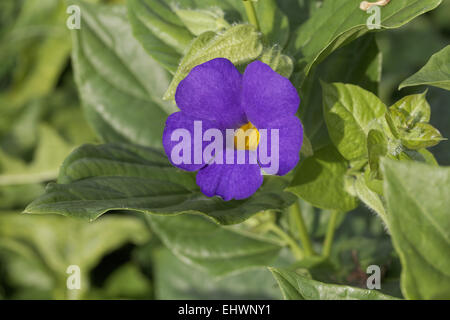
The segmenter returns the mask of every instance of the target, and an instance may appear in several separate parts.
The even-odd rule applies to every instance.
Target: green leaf
[[[345,212],[352,210],[357,206],[357,200],[345,191],[345,176],[348,166],[347,162],[332,145],[330,145],[315,152],[314,155],[306,159],[297,167],[294,178],[287,190],[295,194],[301,198],[320,208],[337,210]]]
[[[354,85],[338,83],[328,84],[322,82],[323,92],[323,101],[324,115],[330,137],[333,142],[341,154],[348,160],[352,160],[367,157],[367,138],[368,132],[372,129],[377,129],[384,120],[384,116],[387,109],[385,105],[372,93]]]
[[[174,99],[175,93],[179,83],[185,78],[194,67],[201,64],[216,58],[226,58],[236,65],[242,64],[256,58],[261,54],[263,47],[260,38],[260,33],[256,30],[254,26],[245,24],[239,24],[231,27],[224,32],[216,35],[212,32],[208,32],[204,33],[194,40],[180,64],[167,91],[164,96],[165,101]]]
[[[4,154],[0,151],[0,186],[13,185],[20,185],[44,182],[55,179],[58,173],[58,169],[61,163],[70,152],[72,148],[50,127],[46,125],[41,125],[39,129],[39,142],[36,148],[32,162],[28,165],[20,159],[12,158]]]
[[[310,140],[309,139],[305,133],[303,136],[303,142],[302,147],[300,151],[301,155],[308,157],[312,156],[314,153],[313,147]]]
[[[403,119],[403,117],[397,118],[395,122],[393,116],[398,117],[396,116],[402,115],[399,113],[394,111],[390,111],[385,113],[385,118],[387,126],[394,140],[395,139],[399,139],[400,137],[400,135],[397,127]]]
[[[287,78],[289,78],[294,70],[294,66],[291,58],[285,55],[281,54],[281,52],[276,45],[273,47],[264,51],[262,55],[259,60],[269,65],[274,71]]]
[[[88,299],[105,299],[105,294],[107,299],[149,299],[152,295],[152,288],[148,278],[143,274],[138,266],[131,262],[128,262],[114,271],[106,280],[104,285],[98,297],[91,297],[89,292]]]
[[[37,143],[37,137],[38,125],[43,113],[42,105],[38,103],[30,103],[19,111],[12,113],[9,117],[5,114],[2,118],[9,118],[7,127],[4,135],[1,136],[1,146],[4,151],[14,156],[23,157],[30,152],[31,152]]]
[[[258,238],[253,235],[241,233],[231,229],[223,227],[200,216],[187,214],[174,217],[152,216],[146,216],[153,231],[157,234],[164,244],[175,255],[185,262],[199,267],[213,276],[221,276],[239,270],[246,269],[257,266],[266,266],[271,264],[279,254],[282,247],[277,243]]]
[[[174,11],[191,33],[197,36],[205,32],[210,31],[217,32],[230,26],[224,17],[224,12],[219,8],[212,8],[207,10],[203,9],[185,9],[181,8],[177,5],[172,5],[172,10]]]
[[[23,208],[32,201],[44,193],[44,186],[40,184],[29,184],[25,185],[16,185],[0,186],[0,209],[5,210],[9,210],[12,208]]]
[[[66,10],[67,6],[64,2],[57,0],[48,0],[43,3],[32,1],[23,2],[20,13],[14,25],[1,40],[0,47],[0,58],[3,62],[9,55],[18,59],[14,74],[14,80],[5,96],[5,105],[12,107],[18,107],[33,99],[40,98],[51,92],[55,86],[69,58],[71,45],[68,30],[65,24],[67,17]]]
[[[370,181],[365,177],[363,173],[359,173],[353,177],[349,177],[347,181],[347,189],[352,195],[356,196],[368,207],[372,210],[376,212],[385,224],[387,223],[387,216],[385,206],[383,200],[379,194],[371,189],[368,185]]]
[[[410,130],[401,131],[402,138],[401,139],[403,145],[410,149],[415,150],[424,148],[428,148],[436,145],[444,139],[439,131],[431,125],[427,123],[418,123]]]
[[[405,147],[413,150],[417,150],[434,146],[444,139],[441,135],[439,131],[429,124],[431,113],[430,106],[425,98],[426,92],[422,94],[409,95],[403,98],[389,108],[389,113],[386,114],[386,120],[394,136],[398,136]]]
[[[433,55],[423,68],[400,84],[399,90],[405,87],[421,85],[428,85],[450,90],[450,44],[443,49]]]
[[[147,52],[152,57],[165,68],[172,73],[176,71],[180,61],[188,46],[193,37],[185,26],[182,20],[173,12],[169,11],[169,5],[162,0],[127,0],[130,22],[133,29],[133,33]],[[226,18],[230,21],[242,21],[241,17],[244,12],[244,8],[242,4],[242,0],[179,0],[172,2],[184,9],[209,10],[213,7],[221,8],[225,13]],[[182,41],[173,41],[174,37],[179,37]]]
[[[164,1],[160,0],[127,0],[128,8],[128,12],[134,35],[141,43],[146,51],[151,56],[169,71],[174,72],[185,49],[193,39],[193,35],[186,29],[183,23]]]
[[[409,95],[402,98],[389,108],[394,121],[398,126],[412,126],[419,122],[422,122],[426,123],[430,121],[431,111],[430,106],[426,99],[426,90],[424,93],[420,94]]]
[[[321,6],[322,1],[312,0],[304,0],[300,1],[296,0],[277,0],[277,3],[280,9],[288,18],[291,30],[295,30],[309,18],[311,14]]]
[[[290,33],[289,26],[289,21],[286,15],[278,8],[276,0],[259,0],[255,3],[256,11],[260,26],[260,29],[263,35],[265,40],[269,45],[276,44],[283,48],[286,44],[289,38]]]
[[[327,56],[335,50],[363,35],[370,31],[367,26],[367,20],[371,16],[359,8],[359,2],[352,0],[344,0],[338,1],[330,0],[326,0],[323,4],[320,9],[316,10],[307,22],[300,26],[296,32],[292,50],[299,58],[298,65],[304,68],[303,72],[306,76],[315,64],[320,62]],[[392,1],[387,5],[381,8],[381,17],[380,25],[381,29],[390,29],[400,27],[418,16],[436,8],[441,2],[441,0],[416,0],[412,1],[402,0],[400,1]]]
[[[437,166],[439,165],[436,159],[432,153],[426,149],[421,149],[416,151],[419,153],[420,153],[423,158],[425,163],[435,166]]]
[[[129,242],[141,244],[148,240],[149,236],[148,229],[143,223],[135,218],[116,216],[105,217],[91,224],[81,221],[55,216],[26,216],[18,214],[0,214],[0,249],[12,252],[28,260],[27,264],[34,261],[40,264],[45,274],[52,280],[53,294],[58,294],[62,296],[52,296],[58,299],[74,298],[74,295],[82,295],[89,290],[89,273],[100,261],[103,256]],[[80,267],[82,284],[81,290],[67,290],[67,268],[71,265],[76,265]]]
[[[413,161],[425,163],[435,166],[439,166],[436,160],[432,154],[428,151],[425,149],[412,150],[410,149],[404,149],[404,150],[393,159],[395,159],[403,161]]]
[[[443,30],[449,30],[450,28],[450,22],[448,19],[448,13],[450,9],[450,4],[448,1],[444,1],[441,8],[433,13],[432,18],[433,16],[433,22]]]
[[[356,84],[367,90],[377,94],[379,81],[381,77],[382,61],[382,56],[379,50],[373,34],[369,34],[358,39],[338,50],[331,55],[321,64],[311,74],[300,89],[300,95],[302,100],[299,112],[307,134],[315,150],[324,146],[330,143],[323,115],[322,88],[319,79],[328,83],[340,81],[346,83]],[[295,75],[291,78],[295,79]]]
[[[285,300],[398,300],[396,298],[383,294],[375,290],[362,289],[354,287],[324,283],[310,279],[304,276],[300,275],[293,271],[289,271],[281,269],[269,268],[277,281],[283,294]]]
[[[156,298],[161,300],[196,299],[196,300],[225,299],[237,300],[244,299],[281,299],[281,295],[271,274],[266,268],[255,268],[226,276],[218,279],[201,270],[183,262],[178,259],[166,249],[160,249],[154,251],[154,275]]]
[[[167,115],[177,110],[175,106],[164,102],[160,98],[169,82],[169,76],[158,64],[149,57],[133,37],[126,16],[126,8],[119,6],[95,6],[80,2],[76,2],[80,7],[83,14],[83,27],[79,30],[72,31],[74,45],[73,60],[76,81],[88,119],[98,135],[105,141],[131,142],[161,148],[162,134],[164,125]]]
[[[450,220],[449,216],[450,198],[450,168],[438,167],[412,162],[399,162],[385,159],[382,163],[385,178],[384,189],[388,210],[388,226],[391,233],[394,245],[400,257],[402,265],[401,285],[404,296],[409,299],[450,299],[450,293],[450,245]]]
[[[178,0],[173,3],[178,4],[181,8],[200,9],[206,9],[219,8],[223,10],[228,21],[234,22],[237,21],[243,21],[243,17],[245,16],[245,9],[242,3],[242,0]]]
[[[76,264],[87,269],[94,267],[105,253],[109,252],[130,240],[137,243],[142,243],[146,241],[149,235],[145,226],[138,220],[134,218],[117,216],[111,217],[105,217],[91,224],[82,221],[52,216],[25,216],[17,214],[0,214],[1,225],[0,236],[18,240],[25,239],[24,243],[36,248],[39,253],[53,271],[63,275],[68,265]],[[72,252],[64,249],[65,245],[72,247]]]
[[[374,129],[369,131],[367,139],[367,144],[369,160],[370,169],[373,176],[379,179],[381,178],[381,173],[380,175],[379,168],[380,158],[384,156],[388,153],[388,143],[387,139],[385,135],[382,131]]]
[[[163,215],[176,215],[184,213],[197,213],[202,214],[221,224],[234,224],[242,222],[260,211],[273,209],[277,210],[287,207],[294,201],[295,197],[283,191],[285,184],[283,177],[266,177],[263,186],[250,199],[226,202],[217,197],[208,198],[201,193],[195,182],[195,176],[191,173],[182,171],[170,165],[165,154],[153,149],[138,146],[109,144],[100,146],[86,145],[74,151],[65,161],[60,171],[59,184],[51,184],[47,186],[46,194],[36,200],[24,210],[29,213],[53,213],[93,220],[110,211],[126,210]]]

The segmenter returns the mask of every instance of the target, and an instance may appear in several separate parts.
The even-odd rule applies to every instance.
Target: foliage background
[[[262,298],[281,299],[282,295],[269,271],[262,267],[226,276],[216,277],[173,255],[153,232],[151,225],[159,221],[146,221],[142,215],[125,212],[110,214],[90,224],[86,222],[59,216],[25,216],[20,214],[29,203],[43,193],[46,184],[56,179],[60,165],[72,150],[82,144],[100,142],[86,122],[74,80],[71,58],[71,41],[69,31],[65,28],[66,4],[58,0],[1,0],[0,5],[0,128],[0,298],[7,299],[101,298],[190,299],[230,298],[245,299]],[[328,282],[364,286],[366,277],[364,270],[370,264],[383,265],[383,292],[398,297],[402,297],[400,290],[400,262],[380,220],[361,204],[356,210],[340,218],[332,258],[338,269],[332,272],[326,265],[311,271],[315,279]],[[439,9],[421,16],[400,28],[376,34],[376,39],[383,55],[383,68],[379,97],[389,106],[407,94],[424,92],[425,87],[414,87],[397,90],[399,84],[422,67],[431,56],[450,42],[450,2],[445,0]],[[430,86],[427,97],[432,109],[431,123],[446,137],[450,137],[450,92]],[[305,202],[301,202],[307,225],[316,246],[323,241],[330,212],[316,209]],[[65,289],[66,267],[72,263],[80,265],[83,271],[83,290],[74,293]],[[431,149],[440,165],[450,165],[449,141],[444,141]],[[275,265],[286,266],[290,261],[290,255],[282,253]],[[296,21],[298,13],[286,11],[292,21]],[[124,2],[93,0],[89,2]]]

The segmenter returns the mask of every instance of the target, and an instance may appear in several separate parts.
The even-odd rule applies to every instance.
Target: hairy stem
[[[243,0],[246,12],[249,22],[255,26],[258,31],[260,30],[260,26],[259,23],[254,6],[253,1],[254,0]]]
[[[314,250],[304,221],[298,201],[296,201],[288,210],[297,228],[302,245],[304,249],[306,257],[307,256],[312,256],[316,254]]]

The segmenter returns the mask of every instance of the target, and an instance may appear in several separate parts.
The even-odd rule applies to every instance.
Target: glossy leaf
[[[291,204],[295,200],[292,195],[283,191],[285,183],[283,178],[273,177],[266,177],[263,186],[252,197],[245,200],[225,202],[218,197],[208,198],[201,193],[195,182],[195,176],[191,173],[181,171],[170,165],[165,154],[153,149],[130,145],[116,145],[110,144],[101,146],[85,145],[74,151],[66,160],[60,170],[59,184],[49,184],[46,193],[28,206],[25,211],[29,213],[54,213],[94,220],[103,214],[110,211],[126,210],[163,215],[176,215],[184,213],[197,213],[202,214],[221,224],[236,224],[263,210],[281,209]]]
[[[428,85],[450,90],[450,44],[443,49],[433,55],[423,68],[400,84],[399,89],[406,87],[420,85]]]
[[[434,146],[444,139],[438,130],[428,123],[430,120],[431,113],[430,106],[425,97],[426,95],[426,91],[422,94],[409,95],[403,98],[389,108],[389,113],[386,114],[386,119],[391,132],[398,138],[405,147],[413,150],[417,150]]]
[[[372,93],[354,85],[338,83],[328,84],[322,82],[323,92],[323,97],[324,115],[330,137],[333,142],[341,154],[348,160],[358,159],[367,156],[367,138],[368,132],[372,129],[377,129],[384,120],[384,115],[387,110],[386,106]]]
[[[394,158],[395,159],[403,161],[413,161],[426,163],[434,166],[438,166],[438,164],[432,153],[425,149],[412,150],[410,149],[404,149],[403,151]]]
[[[161,147],[162,132],[167,115],[176,110],[175,106],[161,101],[161,97],[168,82],[168,75],[145,52],[133,37],[126,16],[125,8],[119,6],[111,7],[94,6],[79,2],[83,15],[83,27],[79,30],[72,31],[74,43],[73,61],[76,81],[89,121],[99,136],[106,141],[116,141],[137,143],[148,146]]]
[[[344,0],[340,1],[326,0],[323,4],[310,18],[307,22],[300,26],[296,32],[294,45],[292,49],[299,57],[298,64],[304,68],[304,72],[307,76],[314,64],[318,63],[335,50],[370,31],[367,25],[367,20],[371,16],[359,8],[359,3],[352,0]],[[413,1],[403,0],[392,1],[387,5],[381,8],[380,29],[390,29],[400,27],[418,16],[436,8],[441,2],[441,0],[415,0]]]
[[[339,49],[331,55],[322,63],[318,66],[315,70],[306,80],[304,84],[300,89],[301,104],[299,111],[306,133],[311,140],[314,149],[318,149],[330,143],[330,141],[324,120],[323,114],[322,89],[320,80],[330,83],[340,81],[346,83],[356,84],[365,89],[377,94],[379,82],[381,78],[382,60],[382,55],[372,34],[368,34]],[[291,77],[295,79],[295,74]]]
[[[394,121],[398,126],[412,126],[419,122],[425,122],[425,123],[430,121],[431,111],[430,106],[426,99],[426,91],[422,94],[409,95],[402,98],[389,108]]]
[[[412,129],[405,131],[402,135],[402,144],[406,146],[407,148],[415,150],[425,148],[431,147],[436,145],[444,139],[439,131],[431,125],[426,123],[417,123]]]
[[[362,289],[354,287],[324,283],[310,279],[295,272],[280,269],[270,268],[271,271],[279,285],[285,300],[396,300],[396,298],[383,294],[375,290]]]
[[[306,201],[320,208],[327,209],[333,209],[345,212],[352,210],[357,206],[357,200],[345,191],[345,175],[347,171],[347,162],[332,145],[331,145],[314,152],[314,155],[306,159],[297,167],[294,178],[287,190],[295,194]]]
[[[384,171],[384,193],[387,201],[388,213],[388,224],[392,237],[394,245],[400,257],[402,265],[401,285],[404,296],[409,299],[450,299],[450,272],[448,267],[450,263],[450,223],[449,213],[450,201],[450,169],[411,162],[398,162],[390,160],[386,160],[382,163]]]

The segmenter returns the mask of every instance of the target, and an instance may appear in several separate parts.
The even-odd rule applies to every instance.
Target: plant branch
[[[268,228],[276,234],[289,245],[295,257],[300,260],[304,257],[304,255],[303,251],[298,245],[296,241],[284,231],[281,228],[274,224],[273,224]]]
[[[298,230],[300,239],[303,247],[305,251],[305,255],[308,256],[312,256],[316,254],[312,246],[310,239],[300,208],[298,201],[296,201],[288,210],[292,218],[295,223]]]
[[[326,236],[324,242],[323,248],[322,255],[327,258],[329,257],[331,253],[331,249],[333,241],[337,223],[337,220],[339,215],[339,211],[336,210],[332,212],[328,225]]]
[[[260,30],[260,26],[259,23],[254,6],[253,1],[254,0],[243,0],[246,12],[249,22],[255,26],[258,31]]]

